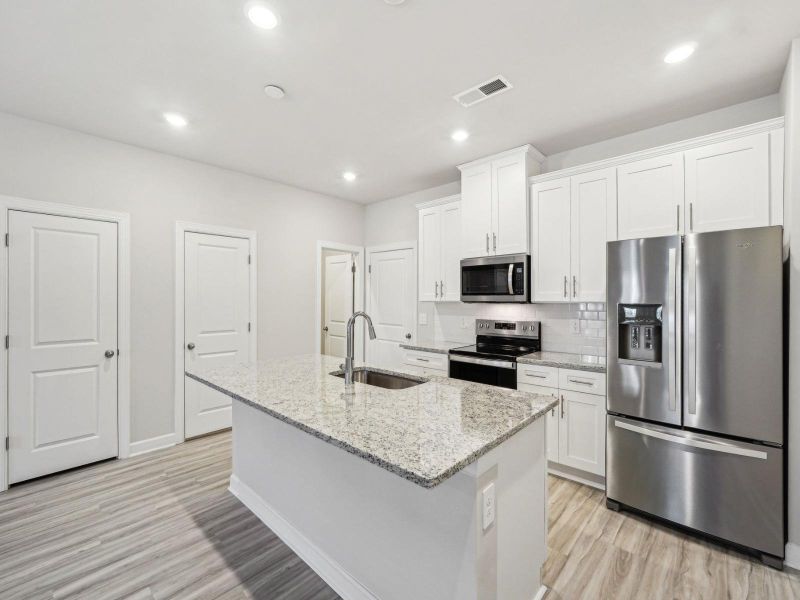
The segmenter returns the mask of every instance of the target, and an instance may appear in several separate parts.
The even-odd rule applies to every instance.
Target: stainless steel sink
[[[410,376],[392,374],[370,369],[365,367],[353,369],[353,381],[386,389],[404,389],[418,385],[426,382],[427,380]],[[332,373],[331,374],[337,377],[344,379],[344,372],[340,370]]]

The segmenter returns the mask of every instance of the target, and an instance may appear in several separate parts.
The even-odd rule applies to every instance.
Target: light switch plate
[[[570,330],[572,334],[580,334],[580,324],[579,320],[575,319],[571,319],[573,320],[570,320]]]
[[[493,523],[495,519],[496,507],[496,502],[495,487],[494,483],[491,483],[483,489],[482,493],[483,531],[487,530]]]

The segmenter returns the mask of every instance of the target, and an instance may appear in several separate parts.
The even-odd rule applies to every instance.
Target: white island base
[[[542,597],[545,590],[540,581],[540,569],[546,557],[546,472],[544,419],[538,419],[434,488],[424,488],[242,402],[233,400],[233,473],[229,489],[288,545],[344,599],[445,600],[532,600]],[[494,523],[483,529],[483,491],[493,482],[496,498]]]

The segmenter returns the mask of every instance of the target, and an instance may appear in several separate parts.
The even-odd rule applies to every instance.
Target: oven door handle
[[[507,282],[509,295],[514,295],[513,280],[513,275],[514,263],[510,263],[508,267]]]
[[[448,359],[451,361],[460,362],[488,366],[514,370],[516,369],[516,362],[469,357],[470,356],[455,355],[451,354]]]

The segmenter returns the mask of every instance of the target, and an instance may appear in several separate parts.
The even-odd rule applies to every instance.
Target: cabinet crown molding
[[[453,195],[433,200],[423,202],[415,204],[415,209],[420,210],[454,202],[460,202],[460,194],[455,194]]]
[[[458,169],[462,170],[512,155],[522,153],[528,154],[531,159],[540,164],[543,163],[546,157],[536,148],[529,144],[527,144],[522,146],[511,149],[462,164],[458,165]]]
[[[564,177],[568,177],[596,170],[619,166],[641,160],[684,151],[720,142],[739,138],[758,133],[778,130],[784,127],[784,116],[747,125],[660,146],[593,162],[544,173],[529,177],[529,183],[539,183]]]

